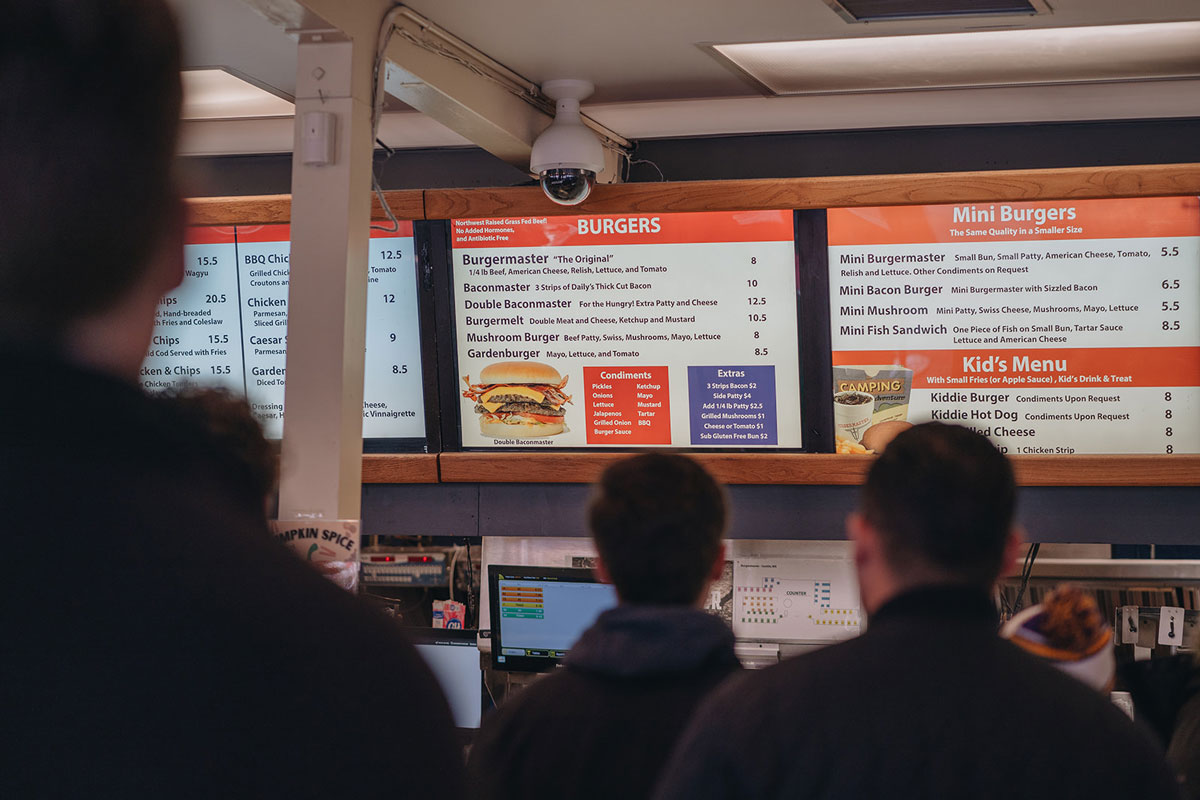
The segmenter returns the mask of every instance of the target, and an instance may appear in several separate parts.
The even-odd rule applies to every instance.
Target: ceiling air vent
[[[864,22],[938,17],[996,15],[1031,15],[1051,13],[1052,9],[1044,0],[824,0],[828,5],[848,22]]]

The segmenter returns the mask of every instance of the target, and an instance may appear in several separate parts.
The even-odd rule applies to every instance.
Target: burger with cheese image
[[[555,435],[565,431],[565,405],[571,402],[571,397],[563,393],[567,380],[548,364],[531,361],[509,361],[495,363],[483,368],[479,374],[478,383],[472,383],[469,375],[463,378],[468,388],[462,395],[475,403],[474,411],[480,415],[480,427],[482,435],[495,438],[529,438]]]

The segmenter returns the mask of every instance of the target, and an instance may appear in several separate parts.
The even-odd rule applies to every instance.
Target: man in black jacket
[[[181,96],[178,34],[162,0],[15,0],[6,4],[0,39],[0,469],[0,513],[5,573],[0,585],[0,718],[6,733],[0,787],[2,797],[453,797],[461,785],[460,761],[446,705],[428,669],[394,627],[275,544],[264,525],[261,493],[238,486],[245,470],[193,421],[143,394],[137,384],[160,298],[182,279],[182,207],[171,178]]]
[[[733,635],[723,620],[699,610],[710,584],[724,568],[722,537],[726,520],[725,500],[720,488],[696,462],[679,455],[647,454],[620,461],[605,471],[589,509],[589,522],[599,556],[597,574],[614,585],[620,604],[602,615],[569,652],[565,668],[539,681],[505,704],[482,728],[469,756],[468,775],[472,798],[527,798],[532,795],[560,798],[640,798],[648,795],[671,748],[701,698],[739,666],[733,651]]]
[[[983,436],[965,428],[929,423],[900,434],[872,466],[862,494],[861,511],[848,519],[864,607],[871,623],[863,636],[786,662],[722,687],[697,713],[672,758],[656,796],[660,800],[787,798],[794,800],[857,800],[888,797],[936,800],[1038,798],[1174,798],[1178,790],[1159,749],[1103,696],[997,636],[997,616],[988,592],[1020,546],[1012,525],[1015,491],[1010,463]]]

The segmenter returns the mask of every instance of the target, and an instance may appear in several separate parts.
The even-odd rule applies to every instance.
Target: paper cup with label
[[[854,442],[859,442],[863,431],[871,424],[874,411],[875,399],[873,395],[858,391],[844,391],[834,394],[834,417],[836,433]]]
[[[330,580],[350,592],[356,592],[358,586],[360,531],[360,522],[355,520],[294,519],[290,520],[271,520],[270,525],[276,539]]]
[[[861,392],[874,396],[874,424],[897,420],[907,420],[913,375],[913,370],[899,365],[841,365],[833,367],[834,389],[835,395],[847,392]]]

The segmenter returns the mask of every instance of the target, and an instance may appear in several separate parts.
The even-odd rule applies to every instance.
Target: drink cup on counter
[[[857,391],[845,391],[834,394],[834,408],[835,432],[841,436],[856,443],[860,441],[863,432],[871,424],[874,411],[875,399],[873,395]]]

